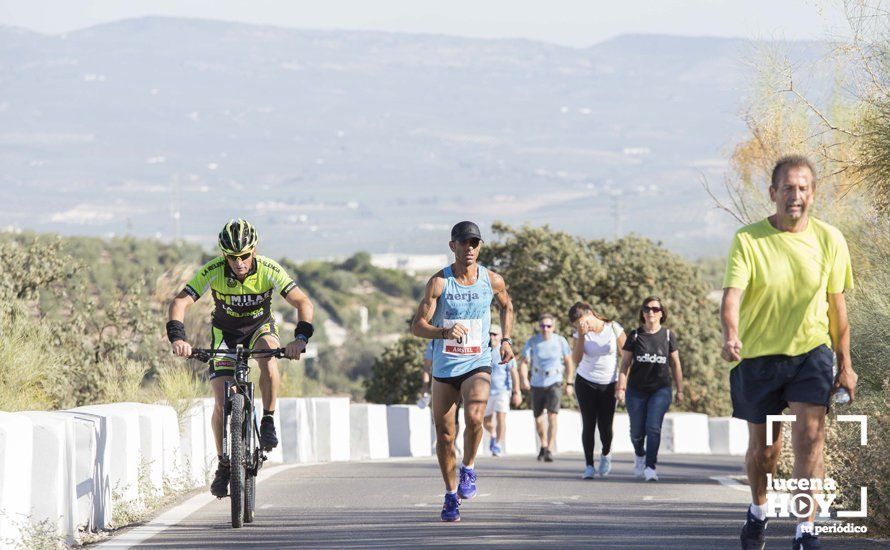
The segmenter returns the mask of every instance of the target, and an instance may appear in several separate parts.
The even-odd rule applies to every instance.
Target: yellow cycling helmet
[[[251,252],[255,249],[258,242],[258,237],[255,229],[250,223],[243,219],[239,218],[228,221],[219,234],[218,241],[218,245],[223,254],[232,255],[237,255]]]

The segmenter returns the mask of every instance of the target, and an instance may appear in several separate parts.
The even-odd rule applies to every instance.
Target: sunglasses
[[[641,310],[645,313],[651,312],[654,313],[658,313],[663,311],[663,308],[658,306],[644,306]]]
[[[541,323],[540,326],[540,328],[544,329],[547,328],[553,328],[553,325],[551,324],[547,324]]]
[[[239,255],[227,254],[226,253],[226,257],[230,260],[235,261],[239,260],[244,261],[248,259],[252,256],[253,252],[248,252]]]
[[[489,333],[490,337],[500,337],[501,335],[502,334],[496,333]]]

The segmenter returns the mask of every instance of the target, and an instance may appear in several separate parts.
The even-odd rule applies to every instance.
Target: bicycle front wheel
[[[232,528],[239,528],[243,526],[243,507],[245,500],[245,466],[246,452],[243,434],[244,398],[243,394],[234,394],[231,399],[231,408],[229,422],[230,462],[230,492]]]

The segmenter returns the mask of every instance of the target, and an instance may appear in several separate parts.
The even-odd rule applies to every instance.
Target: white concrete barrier
[[[507,413],[504,450],[507,455],[537,455],[539,448],[536,433],[534,417],[531,410],[512,410]]]
[[[11,546],[17,546],[20,541],[21,527],[26,525],[31,509],[31,495],[33,448],[33,426],[31,420],[25,416],[0,411],[0,544],[4,540],[8,540]]]
[[[387,424],[390,455],[394,457],[415,456],[430,456],[432,452],[431,443],[433,434],[429,408],[421,409],[415,405],[389,405],[387,409]]]
[[[276,433],[279,440],[279,445],[272,450],[266,453],[268,461],[279,463],[284,462],[283,451],[283,447],[281,443],[281,428],[282,424],[281,420],[280,401],[276,405],[276,409],[273,414],[273,421],[276,427]],[[259,429],[263,414],[263,405],[258,386],[255,386],[255,391],[254,400],[256,425]]]
[[[108,433],[107,447],[109,454],[108,463],[105,468],[109,475],[112,495],[125,501],[138,501],[139,497],[138,489],[139,467],[141,453],[140,438],[140,425],[138,413],[130,407],[119,404],[104,404],[78,407],[67,412],[86,413],[106,418]]]
[[[204,432],[204,444],[206,451],[212,455],[209,464],[211,477],[216,470],[217,457],[218,453],[216,448],[215,437],[212,427],[212,420],[214,409],[214,398],[204,398],[200,400],[204,415],[206,423],[206,428]]]
[[[726,417],[709,418],[709,439],[711,452],[715,454],[745,455],[747,451],[749,436],[747,422],[738,418]]]
[[[75,466],[77,502],[77,517],[76,522],[78,527],[86,526],[91,531],[102,529],[111,524],[113,510],[111,477],[109,471],[111,453],[109,427],[110,421],[107,417],[81,411],[60,411],[60,414],[69,415],[75,419],[75,436],[76,462]]]
[[[382,459],[390,457],[387,420],[387,405],[364,404],[350,404],[350,455],[352,460]]]
[[[334,461],[348,461],[350,457],[350,421],[349,398],[344,397],[311,398],[315,416],[315,441],[316,459],[321,462]]]
[[[316,461],[314,437],[315,411],[310,399],[302,398],[278,398],[277,410],[280,414],[280,423],[278,430],[283,462],[288,463],[307,463]]]
[[[112,495],[120,499],[128,501],[139,501],[139,457],[141,453],[139,425],[139,414],[131,408],[117,403],[109,403],[101,405],[89,405],[68,410],[71,412],[81,412],[101,416],[107,419],[108,434],[109,464],[107,468],[110,478]]]
[[[206,432],[211,430],[210,419],[205,416],[205,408],[203,400],[195,400],[183,414],[180,420],[180,461],[190,482],[195,486],[205,486],[208,482],[216,452],[211,438],[209,449]]]
[[[163,486],[165,475],[173,475],[179,438],[177,421],[170,425],[170,417],[166,410],[175,412],[172,408],[160,405],[153,405],[127,402],[116,404],[137,413],[139,420],[140,446],[141,462],[138,466],[146,469],[148,479],[154,487],[159,488]]]
[[[694,454],[707,454],[711,453],[709,438],[709,424],[707,415],[699,413],[680,412],[666,414],[663,422],[661,438],[661,449],[667,452]]]
[[[64,538],[67,544],[73,545],[75,541],[77,504],[76,477],[75,421],[73,417],[53,412],[30,411],[15,413],[30,419],[33,425],[33,463],[31,479],[31,522],[36,523],[44,522],[54,527],[56,533]]]
[[[630,421],[627,413],[616,413],[613,420],[613,436],[611,453],[632,453],[634,450],[630,435]],[[600,448],[595,446],[596,452],[601,452]],[[599,434],[597,434],[597,445],[599,445]]]
[[[581,434],[582,426],[580,413],[578,411],[562,409],[557,416],[557,430],[555,452],[583,452],[583,447],[581,439]]]

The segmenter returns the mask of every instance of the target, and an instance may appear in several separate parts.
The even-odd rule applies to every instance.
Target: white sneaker
[[[652,468],[646,467],[644,471],[645,481],[658,481],[658,476],[656,470]]]
[[[645,457],[639,457],[635,456],[634,469],[634,473],[636,477],[641,478],[644,476],[645,462]]]
[[[600,477],[604,478],[608,476],[611,470],[611,455],[601,455],[598,471]]]
[[[594,475],[595,471],[593,465],[587,465],[582,475],[582,479],[594,479]]]

